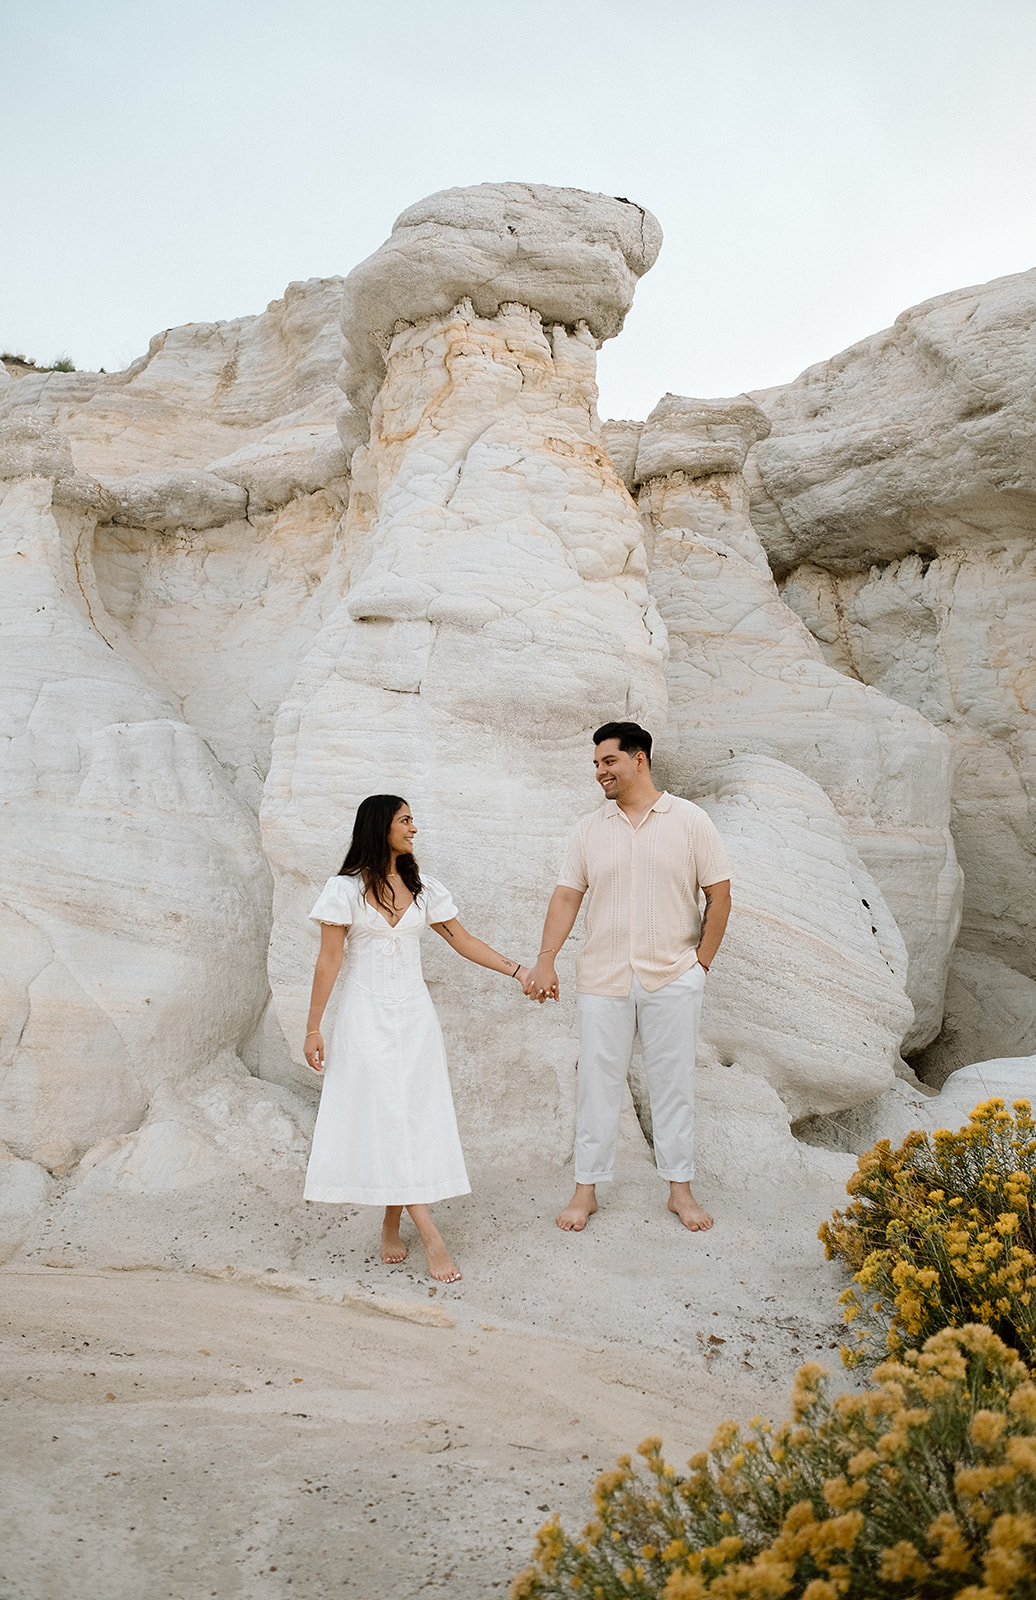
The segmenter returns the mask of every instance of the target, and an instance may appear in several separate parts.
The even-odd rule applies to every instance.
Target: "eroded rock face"
[[[966,882],[961,944],[996,958],[1031,978],[1036,976],[1036,669],[1032,643],[1036,632],[1036,514],[1031,533],[1008,527],[988,540],[960,544],[947,529],[947,546],[933,557],[910,556],[854,574],[831,573],[814,561],[792,570],[782,587],[783,596],[804,617],[830,661],[917,710],[948,735],[954,756],[953,831]]]
[[[0,392],[0,418],[31,418],[63,433],[74,450],[79,471],[93,474],[122,475],[199,469],[270,437],[275,448],[283,431],[319,425],[327,441],[334,438],[334,415],[341,398],[335,379],[343,348],[339,323],[342,279],[332,278],[293,284],[260,315],[216,323],[193,323],[154,335],[147,354],[119,373],[37,373],[6,384]]]
[[[781,573],[812,557],[855,571],[868,562],[896,560],[932,547],[954,523],[961,536],[1012,519],[1010,503],[1025,517],[1036,490],[1036,468],[1029,445],[1036,416],[1036,274],[1035,270],[947,294],[905,311],[892,326],[804,373],[790,385],[752,394],[771,420],[772,433],[753,453],[753,518],[775,566]]]
[[[722,957],[710,973],[702,1022],[702,1066],[737,1068],[765,1080],[777,1092],[791,1120],[859,1105],[892,1087],[902,1040],[912,1024],[912,1008],[906,993],[907,950],[879,888],[857,852],[845,824],[819,785],[793,767],[767,758],[741,756],[699,774],[695,800],[706,809],[724,838],[731,859],[736,910],[724,942]]]
[[[669,723],[658,744],[661,779],[679,792],[692,793],[699,772],[730,756],[759,754],[784,762],[815,780],[828,795],[891,908],[910,953],[906,988],[916,1012],[903,1046],[912,1051],[930,1042],[940,1029],[948,964],[959,922],[960,878],[948,825],[951,770],[947,740],[923,716],[828,666],[816,641],[777,591],[765,553],[748,516],[748,494],[741,471],[749,447],[767,434],[768,422],[750,399],[700,401],[667,395],[642,428],[634,472],[651,551],[649,586],[669,633]],[[804,878],[800,896],[809,898],[814,890]]]
[[[286,1034],[300,1045],[314,953],[304,919],[315,886],[340,865],[355,806],[370,791],[402,793],[415,810],[420,863],[452,888],[465,925],[516,958],[533,956],[565,840],[576,818],[594,805],[590,732],[617,712],[657,726],[665,715],[664,638],[648,595],[640,523],[600,443],[594,410],[596,338],[588,329],[547,325],[533,305],[509,303],[485,317],[467,299],[395,333],[372,414],[370,443],[353,456],[342,597],[304,661],[278,726],[262,815],[265,846],[277,879],[271,977]],[[458,967],[445,952],[427,962],[446,1031],[462,1128],[475,1161],[533,1146],[563,1154],[571,1137],[572,1022],[545,1017],[503,979]],[[574,250],[565,190],[543,225],[559,226],[558,253]],[[350,317],[375,268],[359,269],[360,291],[346,294]],[[577,196],[576,213],[589,231],[596,212]],[[528,301],[541,298],[529,265]],[[486,1037],[493,1038],[493,1069],[487,1073]]]
[[[953,954],[946,992],[944,1023],[939,1037],[915,1062],[916,1069],[925,1082],[939,1089],[952,1072],[979,1061],[993,1060],[993,1052],[1002,1057],[1026,1056],[1036,1039],[1036,982],[994,958],[959,948]]]
[[[11,1152],[61,1174],[98,1140],[136,1128],[158,1086],[195,1080],[219,1053],[242,1048],[259,1021],[265,997],[263,956],[268,880],[253,824],[228,791],[222,772],[199,736],[105,639],[106,615],[89,572],[91,516],[62,502],[61,482],[40,473],[40,466],[65,461],[59,440],[50,439],[31,463],[37,473],[0,483],[0,619],[5,748],[0,809],[3,836],[0,923],[3,1053],[0,1062],[0,1117]]]
[[[953,831],[966,880],[961,945],[1036,978],[1036,836],[1032,820],[1036,787],[1036,705],[1032,642],[1036,625],[1036,471],[1031,443],[1036,422],[1036,271],[941,297],[904,312],[894,326],[804,374],[791,385],[755,396],[773,424],[770,436],[755,447],[747,464],[754,522],[782,581],[783,596],[807,622],[830,663],[918,710],[948,734],[955,757]]]
[[[73,1183],[84,1227],[110,1196],[183,1198],[184,1218],[270,1172],[291,1195],[304,1162],[310,1107],[281,1030],[298,1054],[317,938],[304,913],[342,856],[358,799],[392,789],[414,805],[422,867],[450,884],[465,924],[510,955],[532,959],[568,829],[596,803],[589,735],[600,720],[632,716],[658,735],[658,780],[711,810],[734,859],[735,917],[710,982],[702,1031],[702,1151],[706,1171],[744,1156],[797,1172],[791,1117],[847,1147],[924,1121],[924,1095],[898,1061],[937,1030],[960,889],[946,813],[951,773],[970,908],[948,988],[948,1026],[923,1058],[934,1080],[965,1055],[1027,1048],[1033,893],[1033,534],[1031,313],[1036,274],[945,297],[783,390],[713,402],[667,395],[647,422],[597,423],[595,349],[618,329],[661,238],[655,220],[628,200],[511,183],[443,192],[404,212],[387,243],[349,277],[294,285],[261,316],[166,331],[125,374],[0,374],[4,765],[0,1108],[10,1149],[0,1168],[0,1255],[17,1248],[57,1185]],[[569,1155],[576,1046],[571,1006],[533,1008],[508,981],[461,963],[436,941],[426,952],[472,1164]],[[272,881],[253,824],[268,767],[262,830],[277,889],[270,966],[278,1007],[263,1014]],[[577,934],[560,967],[567,996]]]

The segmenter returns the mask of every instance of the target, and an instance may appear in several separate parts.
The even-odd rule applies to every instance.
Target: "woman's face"
[[[396,856],[413,853],[413,840],[417,832],[409,806],[404,805],[398,810],[393,818],[388,834],[388,842],[390,850]]]

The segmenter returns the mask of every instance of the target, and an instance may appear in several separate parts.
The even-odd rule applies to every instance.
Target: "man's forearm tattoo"
[[[699,944],[704,936],[708,916],[712,901],[711,897],[706,894],[706,903],[704,911],[702,915],[699,938]]]

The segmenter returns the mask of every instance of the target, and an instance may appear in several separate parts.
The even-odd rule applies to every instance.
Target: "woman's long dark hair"
[[[373,890],[374,900],[387,911],[395,911],[395,900],[387,878],[391,857],[388,836],[393,820],[400,809],[409,806],[405,800],[395,795],[376,794],[366,797],[358,806],[350,846],[338,875],[361,876],[365,890]],[[402,881],[416,899],[423,887],[416,860],[411,853],[397,856],[397,868]]]

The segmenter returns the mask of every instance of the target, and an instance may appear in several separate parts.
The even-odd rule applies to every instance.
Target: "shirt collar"
[[[673,798],[667,791],[663,791],[649,809],[649,811],[668,812],[671,808]],[[618,815],[624,815],[615,800],[607,800],[604,805],[604,815],[611,817]]]

